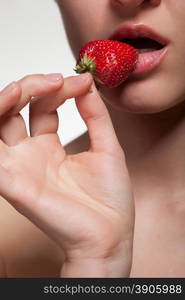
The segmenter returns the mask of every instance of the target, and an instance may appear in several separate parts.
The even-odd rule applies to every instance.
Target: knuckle
[[[15,94],[20,97],[22,92],[21,85],[20,86],[19,82],[15,81],[14,83],[13,90],[14,94]]]
[[[21,88],[20,84],[16,81],[13,81],[13,82],[9,84],[6,86],[5,87],[5,88],[0,91],[0,96],[3,97],[5,96],[6,98],[7,94],[9,98],[10,95],[11,97],[16,96],[16,95],[21,93]],[[8,93],[7,92],[8,89]]]
[[[125,162],[126,162],[126,158],[125,153],[123,150],[123,149],[119,144],[118,149],[118,153],[121,159]]]
[[[120,161],[125,162],[126,160],[125,153],[122,147],[117,139],[115,141],[115,138],[112,144],[112,148],[108,149],[108,152],[110,152],[114,155],[113,156],[117,157]]]
[[[0,97],[1,103],[2,101],[2,107],[0,104],[0,113],[1,121],[5,118],[11,116],[14,109],[19,102],[22,94],[22,90],[20,84],[16,82],[13,82],[12,87],[11,93],[8,93],[8,95],[4,94],[6,95],[1,94]]]
[[[43,74],[28,74],[26,75],[18,81],[21,83],[26,81],[27,82],[37,80],[42,78],[43,76]]]
[[[97,113],[96,115],[89,114],[85,116],[84,116],[86,120],[91,121],[105,122],[107,121],[107,117],[106,115],[101,113]]]
[[[112,156],[115,157],[121,162],[125,163],[126,161],[125,153],[124,152],[121,146],[117,143],[115,143],[113,147],[111,148],[113,149],[108,149],[107,152],[108,153]]]

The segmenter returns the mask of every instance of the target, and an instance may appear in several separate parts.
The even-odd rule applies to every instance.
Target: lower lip
[[[132,74],[137,75],[143,74],[153,70],[155,68],[160,64],[165,55],[167,51],[167,47],[164,48],[160,50],[157,50],[152,52],[144,53],[139,54],[138,63],[137,61],[136,67]]]

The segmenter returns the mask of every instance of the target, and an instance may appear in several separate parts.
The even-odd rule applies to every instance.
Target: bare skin
[[[133,238],[133,249],[131,238],[129,240],[129,246],[130,252],[121,246],[121,256],[119,256],[119,247],[116,247],[116,259],[112,256],[111,262],[123,262],[121,273],[115,264],[114,275],[110,272],[108,264],[105,273],[101,269],[97,276],[118,276],[145,277],[185,277],[185,263],[184,259],[185,247],[185,230],[184,222],[185,218],[184,185],[185,178],[184,159],[184,132],[185,128],[184,113],[184,101],[185,97],[184,82],[184,62],[183,58],[184,44],[183,35],[179,39],[184,23],[184,1],[179,1],[178,7],[174,6],[174,0],[155,1],[129,0],[111,1],[107,0],[93,0],[93,4],[84,0],[71,1],[63,0],[61,4],[67,31],[71,41],[73,53],[77,55],[79,47],[88,39],[106,37],[108,32],[127,20],[137,23],[141,22],[151,25],[168,37],[171,41],[169,54],[161,66],[146,78],[138,80],[132,78],[126,85],[111,91],[101,91],[105,103],[113,124],[119,143],[124,151],[134,194],[135,210],[135,227],[134,232],[130,229],[130,234]],[[44,225],[44,232],[51,233],[57,245],[34,225],[11,208],[6,202],[2,199],[2,211],[6,212],[1,217],[7,230],[2,233],[1,260],[2,270],[5,270],[6,276],[51,276],[61,276],[62,269],[66,272],[67,276],[77,275],[74,270],[62,268],[65,257],[61,249],[60,238],[56,237],[57,228],[52,232],[49,219]],[[86,134],[65,148],[69,155],[89,150],[91,144],[88,135]],[[116,228],[132,228],[134,217],[131,210],[127,211],[129,218],[128,224],[116,223]],[[91,11],[98,7],[97,13],[88,15],[85,11],[81,9],[84,4]],[[123,179],[115,188],[129,187],[128,180]],[[123,204],[132,202],[130,191],[123,200]],[[71,19],[75,21],[76,16],[78,19],[77,26],[71,30]],[[124,231],[121,231],[122,241],[128,240]],[[37,266],[30,267],[30,253],[33,260]],[[178,34],[169,26],[175,22]],[[8,144],[10,140],[6,131],[4,138]],[[37,220],[36,224],[43,230],[43,225]],[[115,142],[111,141],[109,149],[114,148]],[[13,200],[15,208],[20,202]],[[23,247],[25,241],[26,239],[29,247]],[[28,212],[24,211],[24,215],[31,217]],[[12,240],[12,231],[17,230]],[[82,264],[86,269],[84,273],[89,274],[86,266]],[[101,18],[105,12],[107,18]],[[4,197],[11,202],[12,198]],[[19,259],[23,264],[18,266]],[[87,254],[86,250],[80,258]],[[79,269],[75,263],[75,271]],[[44,272],[39,271],[45,266]],[[111,229],[114,237],[113,225]],[[110,124],[108,118],[106,123]],[[94,5],[95,1],[99,5]],[[115,199],[111,198],[115,204]]]
[[[179,1],[177,6],[173,0],[149,1],[136,0],[124,1],[109,0],[88,2],[83,1],[58,1],[61,10],[71,47],[76,58],[79,49],[87,40],[106,38],[116,29],[125,24],[145,24],[169,39],[169,47],[168,54],[162,64],[151,73],[137,78],[133,76],[127,82],[116,89],[102,89],[101,93],[112,120],[117,136],[126,156],[126,160],[134,191],[136,213],[134,239],[133,260],[131,276],[185,276],[185,265],[184,261],[185,243],[184,225],[185,209],[184,201],[185,195],[184,184],[185,178],[184,159],[184,149],[185,145],[184,134],[185,127],[184,112],[184,101],[185,97],[184,80],[185,71],[184,48],[185,42],[183,31],[185,24],[184,12],[185,6],[184,1]],[[85,4],[86,10],[81,9]],[[75,22],[75,29],[71,25]]]
[[[88,74],[64,78],[59,74],[47,76],[43,75],[30,75],[12,84],[0,94],[1,104],[0,148],[2,161],[0,166],[1,180],[0,185],[1,195],[18,211],[54,240],[65,254],[65,261],[60,270],[60,276],[65,277],[86,277],[88,272],[89,276],[103,277],[128,276],[132,261],[132,253],[134,222],[134,206],[132,189],[123,151],[118,141],[107,110],[93,82],[92,77]],[[57,108],[71,97],[75,97],[78,110],[89,130],[89,136],[91,141],[90,150],[72,155],[67,154],[57,135],[58,121]],[[24,121],[19,112],[30,101],[30,136],[28,136]],[[38,95],[33,101],[31,95]],[[112,189],[112,181],[116,182]]]

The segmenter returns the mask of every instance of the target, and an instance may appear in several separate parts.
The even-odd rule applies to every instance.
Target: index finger
[[[77,97],[86,93],[90,87],[92,83],[92,76],[88,73],[84,73],[84,74],[73,76],[68,77],[64,79],[63,85],[59,90],[54,93],[50,95],[46,95],[42,97],[36,97],[36,100],[30,102],[30,106],[31,114],[36,113],[49,113],[54,111],[61,105],[65,102],[65,100]]]

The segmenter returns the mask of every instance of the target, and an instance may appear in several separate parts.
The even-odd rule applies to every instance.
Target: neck
[[[184,189],[185,175],[185,119],[184,115],[185,109],[185,102],[174,108],[167,111],[155,114],[143,115],[132,114],[117,111],[107,104],[106,103],[108,109],[119,141],[125,153],[128,167],[135,192],[138,196],[142,196],[148,192],[151,193],[151,191],[155,193],[162,190],[171,192]]]

